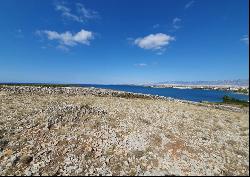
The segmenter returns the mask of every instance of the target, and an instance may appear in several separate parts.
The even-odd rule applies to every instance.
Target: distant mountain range
[[[164,82],[154,83],[154,85],[173,84],[180,85],[223,85],[240,86],[249,86],[249,79],[239,79],[237,80],[224,80],[208,81],[168,81]]]

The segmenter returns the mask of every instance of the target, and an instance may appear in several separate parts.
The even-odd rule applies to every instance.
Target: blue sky
[[[248,34],[249,28],[248,24],[249,18],[249,0],[149,0],[145,1],[139,0],[81,0],[62,1],[56,0],[0,0],[0,82],[37,82],[60,83],[95,83],[106,84],[129,83],[143,83],[181,80],[185,81],[208,80],[247,79],[249,71],[249,44]]]

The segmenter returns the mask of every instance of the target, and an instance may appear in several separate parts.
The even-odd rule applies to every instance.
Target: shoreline
[[[116,84],[118,85],[133,86],[137,86],[149,88],[166,88],[185,89],[190,89],[207,90],[211,90],[230,91],[239,94],[245,95],[249,96],[249,86],[245,86],[227,85],[189,85],[171,84],[153,85],[149,85],[123,84]],[[107,85],[105,84],[61,84],[41,83],[0,83],[0,87],[3,86],[25,86],[44,87],[54,87],[52,88],[61,87],[89,87],[89,85]]]
[[[234,105],[223,105],[222,102],[217,103],[209,102],[203,101],[205,102],[198,102],[181,99],[177,99],[175,98],[156,95],[137,93],[121,91],[114,90],[110,89],[106,89],[91,87],[76,87],[78,86],[71,87],[69,86],[65,87],[55,86],[57,87],[35,86],[15,86],[3,85],[1,86],[0,87],[0,91],[6,91],[11,92],[15,94],[25,93],[40,94],[56,94],[83,95],[104,96],[126,98],[137,98],[161,100],[190,104],[200,106],[210,107],[212,108],[230,111],[241,112],[245,112],[246,110]]]

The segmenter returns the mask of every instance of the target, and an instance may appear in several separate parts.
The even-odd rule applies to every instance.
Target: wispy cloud
[[[248,46],[249,44],[249,36],[248,35],[244,35],[241,39],[241,41],[245,42]]]
[[[161,33],[156,33],[158,34],[151,34],[147,36],[138,38],[134,40],[134,44],[143,49],[157,51],[157,53],[161,53],[165,51],[167,44],[168,46],[170,42],[175,40],[175,38],[169,35]]]
[[[158,65],[159,63],[156,61],[148,63],[141,62],[143,63],[137,63],[133,65],[136,67],[143,67],[141,68],[146,67],[153,67]]]
[[[19,28],[20,29],[15,30],[15,37],[18,38],[24,38],[23,30]]]
[[[182,20],[180,18],[176,17],[173,19],[172,25],[173,23],[173,28],[175,29],[179,29],[180,27],[180,23]]]
[[[49,40],[53,40],[58,42],[58,44],[57,48],[66,51],[70,50],[69,49],[68,47],[72,47],[77,45],[80,44],[86,45],[90,45],[90,40],[94,38],[93,32],[82,29],[82,30],[74,34],[68,31],[61,33],[55,32],[57,31],[41,30],[37,31],[36,34],[40,36],[44,36]]]
[[[183,7],[186,9],[190,8],[194,3],[196,1],[193,0],[191,1],[190,1]]]
[[[154,30],[155,29],[160,27],[160,25],[158,24],[154,24],[156,25],[153,25]]]
[[[55,9],[60,12],[62,17],[65,19],[75,21],[80,23],[84,23],[89,19],[91,19],[99,17],[98,13],[95,11],[85,8],[85,6],[84,5],[80,3],[76,3],[75,5],[75,9],[74,11],[70,8],[64,3],[59,3],[55,4]]]
[[[89,19],[98,18],[99,16],[98,12],[96,12],[96,11],[85,8],[86,7],[82,4],[80,3],[77,3],[76,6],[77,12],[83,16],[84,18]]]
[[[146,67],[148,65],[145,63],[136,63],[138,64],[134,64],[134,66],[139,67]]]
[[[64,45],[58,45],[56,48],[65,52],[69,52],[70,49]]]

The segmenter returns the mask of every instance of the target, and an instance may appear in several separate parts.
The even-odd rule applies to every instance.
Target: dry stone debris
[[[103,89],[71,87],[56,87],[12,86],[0,86],[0,175],[113,175],[238,175],[249,175],[249,110],[225,106],[213,106],[205,104],[149,95],[128,93]]]

